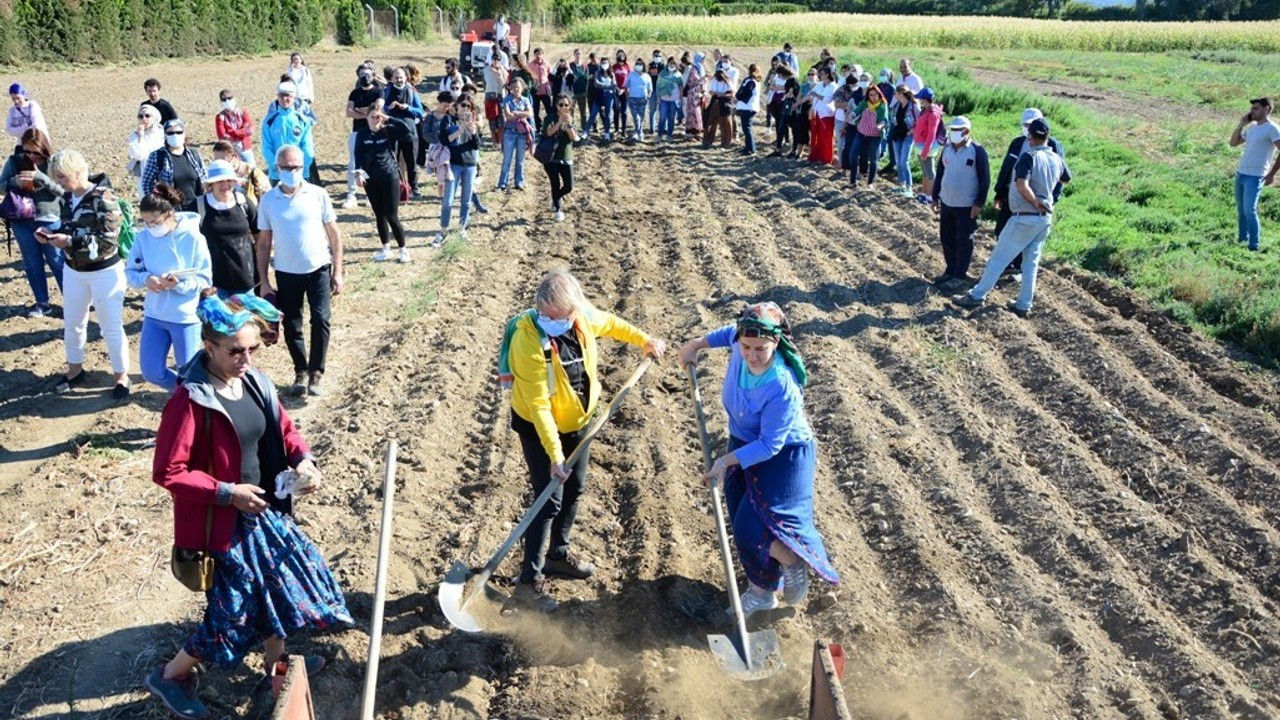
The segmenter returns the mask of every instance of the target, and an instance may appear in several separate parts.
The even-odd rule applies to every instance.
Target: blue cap
[[[916,98],[920,100],[928,101],[932,102],[934,95],[932,89],[929,87],[924,87],[920,92],[916,94]]]

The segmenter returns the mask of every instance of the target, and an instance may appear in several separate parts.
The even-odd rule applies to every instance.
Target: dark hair
[[[714,73],[713,78],[722,82],[727,82],[728,78],[725,70],[721,68],[717,68]]]
[[[825,66],[818,69],[818,73],[820,80],[824,74],[825,74],[828,79],[834,80],[834,74],[830,68]]]
[[[144,88],[154,87],[157,89],[161,89],[161,84],[159,80],[155,78],[149,78],[144,81]]]
[[[447,91],[443,91],[438,94],[436,99],[438,103],[450,103],[454,102],[454,96],[452,92]]]
[[[212,149],[213,153],[235,153],[237,152],[231,142],[224,140],[218,140],[213,144]]]
[[[155,183],[151,192],[141,199],[139,212],[148,213],[169,214],[182,206],[184,197],[181,191],[163,182]]]
[[[1271,99],[1268,97],[1261,97],[1251,100],[1250,103],[1252,105],[1259,105],[1265,108],[1269,109],[1273,107]]]
[[[385,80],[389,82],[396,69],[394,66],[384,66],[383,71],[383,75]]]
[[[780,63],[776,71],[778,75],[782,75],[785,77],[793,77],[795,74],[791,67],[785,63]]]
[[[282,83],[284,82],[288,82],[292,83],[293,81],[292,77],[287,73],[282,73],[278,81]]]
[[[758,82],[762,78],[757,64],[753,63],[748,66],[748,76]]]
[[[46,160],[52,156],[53,152],[49,138],[45,132],[37,128],[28,128],[22,135],[20,139],[20,144],[24,149],[27,144],[37,145]]]
[[[234,94],[228,89],[224,89],[220,91],[219,96],[220,100],[224,100],[228,98],[234,98]]]

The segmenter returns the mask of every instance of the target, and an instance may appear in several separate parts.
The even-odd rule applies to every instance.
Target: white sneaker
[[[445,238],[444,232],[437,232],[430,243],[430,247],[437,248],[443,245]]]
[[[756,612],[777,609],[779,602],[776,593],[771,591],[764,591],[757,593],[755,589],[749,587],[741,596],[741,602],[744,618],[748,618]],[[732,616],[734,610],[730,607],[725,610],[728,615]]]
[[[352,209],[358,207],[358,202],[356,194],[352,193],[348,193],[344,201],[341,206],[344,209]]]
[[[565,218],[564,211],[556,211],[554,216],[555,222],[563,222]]]
[[[389,247],[384,245],[373,257],[374,262],[384,262],[391,259],[391,251]]]
[[[406,246],[399,249],[398,258],[398,263],[406,263],[410,262],[410,258],[409,253]]]

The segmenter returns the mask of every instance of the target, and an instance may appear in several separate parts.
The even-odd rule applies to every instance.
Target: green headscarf
[[[801,387],[806,387],[808,379],[808,374],[802,357],[790,338],[789,327],[777,324],[766,318],[753,315],[748,315],[738,320],[736,327],[740,337],[746,329],[758,330],[760,333],[778,341],[776,351],[781,355],[786,365],[790,367]]]

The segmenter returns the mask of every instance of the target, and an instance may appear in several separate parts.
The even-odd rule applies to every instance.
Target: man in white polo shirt
[[[330,331],[330,296],[339,294],[343,286],[342,264],[343,248],[332,203],[324,189],[304,181],[303,153],[292,145],[280,148],[274,160],[281,182],[262,197],[258,209],[258,260],[264,295],[276,294],[276,303],[283,315],[284,338],[295,368],[295,381],[291,389],[293,395],[320,395]],[[309,357],[302,333],[302,306],[304,297],[309,307],[311,344]],[[268,276],[274,247],[275,286]]]

